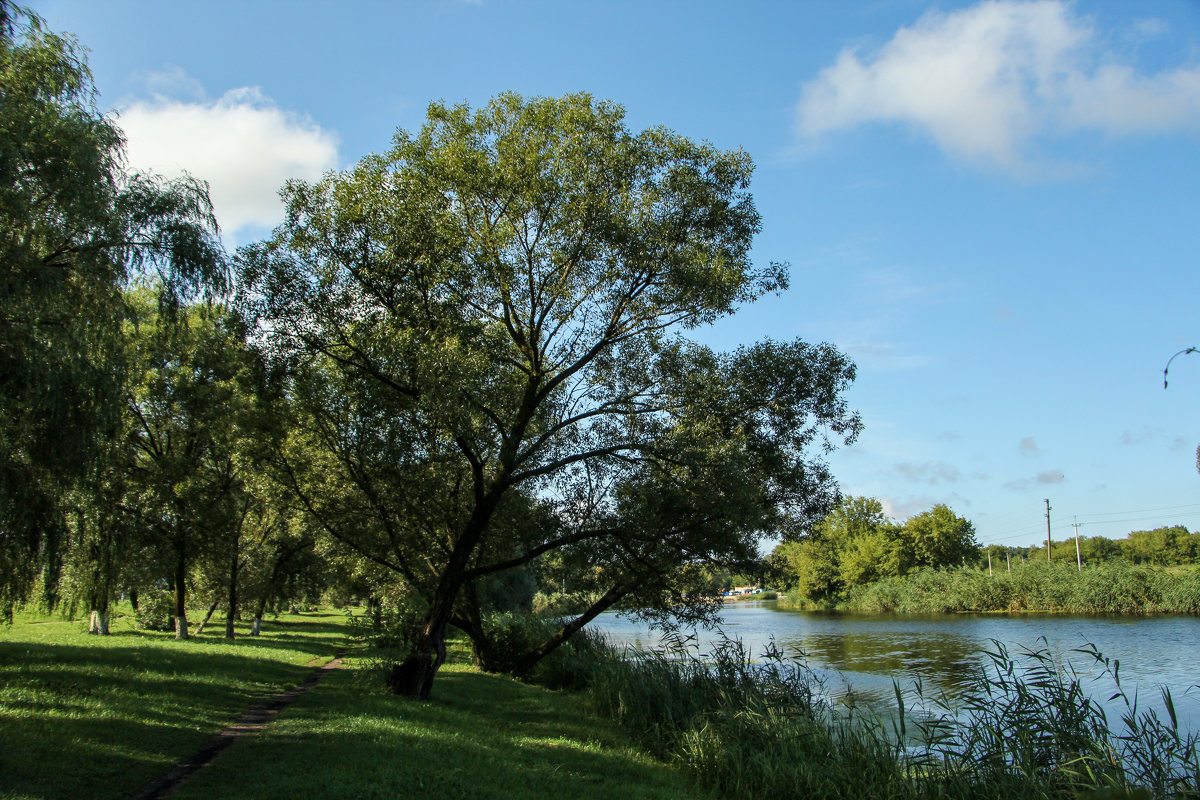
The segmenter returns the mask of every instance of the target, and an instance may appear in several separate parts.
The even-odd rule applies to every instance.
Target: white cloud
[[[939,502],[937,499],[929,496],[912,498],[904,500],[884,496],[879,498],[885,516],[890,519],[899,520],[904,520],[931,508]]]
[[[1140,38],[1145,39],[1152,39],[1161,37],[1167,34],[1169,30],[1169,26],[1167,22],[1159,18],[1146,18],[1138,21],[1134,24],[1133,29],[1134,33]]]
[[[1031,437],[1024,437],[1017,448],[1022,455],[1033,456],[1038,454],[1039,450],[1035,440]]]
[[[281,222],[283,210],[278,192],[288,178],[312,180],[338,165],[337,136],[305,116],[281,108],[255,87],[232,89],[216,100],[193,99],[187,100],[169,99],[159,92],[165,90],[195,96],[199,86],[178,69],[147,78],[147,84],[154,92],[154,99],[134,101],[120,112],[118,122],[128,138],[128,166],[173,177],[184,171],[209,182],[215,211],[226,235],[248,226],[267,227]]]
[[[1046,470],[1031,478],[1016,480],[1004,484],[1005,488],[1013,490],[1027,490],[1039,486],[1046,486],[1058,484],[1065,481],[1065,473],[1060,470]]]
[[[1139,445],[1162,437],[1164,433],[1162,429],[1144,424],[1140,429],[1131,431],[1132,430],[1124,430],[1119,438],[1119,444],[1126,446]]]
[[[931,136],[943,150],[963,159],[1025,172],[1032,164],[1033,143],[1041,139],[1087,129],[1111,135],[1200,130],[1200,67],[1181,67],[1146,75],[1108,51],[1088,21],[1071,13],[1069,4],[1055,0],[1031,2],[996,0],[951,13],[929,11],[910,27],[902,27],[881,49],[868,56],[849,48],[840,53],[835,63],[803,86],[797,119],[798,132],[809,138],[872,121],[905,123]]]
[[[955,482],[959,480],[960,472],[955,466],[940,461],[936,462],[917,463],[905,462],[894,464],[893,471],[910,482],[927,483],[931,485],[935,485],[941,482]]]

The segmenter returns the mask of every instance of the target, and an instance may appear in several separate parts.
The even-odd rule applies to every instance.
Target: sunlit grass
[[[584,798],[661,799],[709,796],[691,786],[683,774],[635,749],[624,732],[586,712],[581,696],[547,691],[498,676],[482,674],[462,663],[444,667],[435,684],[432,701],[415,702],[356,685],[353,670],[341,670],[329,676],[285,711],[267,730],[233,747],[181,788],[178,798],[234,797],[247,798],[339,797],[384,798],[428,796],[442,798]]]
[[[295,686],[311,672],[310,661],[328,659],[345,638],[344,613],[330,612],[283,616],[265,622],[261,637],[239,636],[232,644],[223,639],[223,628],[186,641],[175,641],[172,634],[133,630],[130,617],[117,617],[111,637],[87,636],[86,623],[19,613],[13,625],[0,627],[0,797],[59,797],[88,798],[127,797],[203,745],[211,736],[246,710],[252,699]]]
[[[333,671],[261,731],[241,739],[182,785],[175,796],[183,798],[349,797],[540,798],[545,797],[655,799],[705,797],[684,774],[638,750],[620,727],[587,713],[582,696],[553,692],[473,670],[464,641],[450,642],[451,661],[438,676],[432,702],[417,702],[387,694],[352,654],[349,668]],[[86,623],[19,615],[14,626],[0,629],[0,798],[127,798],[207,742],[211,736],[246,710],[254,698],[297,685],[347,640],[346,613],[330,611],[267,620],[262,637],[224,641],[223,626],[190,641],[176,642],[170,634],[135,631],[126,617],[115,620],[110,638],[86,635]]]

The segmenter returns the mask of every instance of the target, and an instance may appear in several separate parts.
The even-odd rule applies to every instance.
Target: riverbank
[[[840,597],[813,600],[793,591],[779,601],[782,607],[803,610],[821,609],[868,613],[1040,612],[1080,614],[1200,614],[1200,567],[1160,567],[1114,562],[1088,566],[1081,570],[1073,563],[1020,563],[1011,570],[995,569],[990,573],[973,569],[925,570],[852,588]]]
[[[966,664],[951,692],[929,685],[891,683],[890,709],[827,691],[826,677],[770,640],[753,654],[741,641],[688,635],[662,637],[653,650],[640,649],[598,667],[587,690],[594,706],[624,724],[663,757],[688,769],[702,785],[731,795],[813,799],[855,797],[924,798],[1041,798],[1194,797],[1200,790],[1200,736],[1179,725],[1173,713],[1159,715],[1116,682],[1117,667],[1095,650],[1078,649],[1077,655],[1091,657],[1100,676],[1077,672],[1059,659],[1066,653],[1045,648],[1011,651],[997,643],[983,664]],[[1102,697],[1091,693],[1106,675]],[[1119,705],[1117,713],[1107,713],[1105,703]],[[1163,695],[1166,709],[1173,708],[1169,693]]]

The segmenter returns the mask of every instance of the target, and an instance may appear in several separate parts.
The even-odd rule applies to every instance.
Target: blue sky
[[[1190,0],[1123,2],[693,2],[241,2],[45,0],[31,4],[53,30],[73,32],[88,49],[103,108],[116,110],[128,135],[131,164],[169,173],[182,167],[209,181],[228,243],[252,242],[280,218],[275,193],[286,177],[312,178],[386,148],[396,127],[418,128],[431,99],[480,105],[502,90],[542,96],[583,90],[624,104],[632,129],[661,124],[724,148],[746,148],[758,165],[752,190],[765,223],[754,257],[792,265],[792,286],[700,335],[722,349],[765,337],[831,341],[855,357],[860,375],[848,397],[867,425],[858,443],[830,456],[844,492],[876,496],[899,519],[943,501],[975,523],[981,542],[1025,545],[1045,539],[1044,498],[1050,498],[1054,538],[1067,537],[1077,516],[1082,534],[1120,537],[1132,530],[1176,523],[1200,530],[1200,354],[1175,360],[1165,392],[1161,372],[1172,353],[1200,342],[1200,269],[1200,3]]]

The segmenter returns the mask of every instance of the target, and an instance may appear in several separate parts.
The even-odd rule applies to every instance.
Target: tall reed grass
[[[1115,562],[1091,566],[1079,571],[1074,563],[1024,563],[1010,572],[996,569],[993,574],[971,569],[947,570],[923,570],[906,576],[886,579],[854,589],[837,607],[844,610],[873,613],[931,613],[972,611],[1047,611],[1073,613],[1107,613],[1140,614],[1165,613],[1200,614],[1200,568],[1170,569]]]
[[[896,706],[889,713],[842,707],[831,703],[818,676],[801,660],[787,658],[773,646],[755,659],[738,640],[725,639],[709,654],[698,654],[693,638],[673,636],[660,651],[648,652],[592,649],[585,683],[592,704],[599,712],[622,723],[653,752],[686,768],[701,785],[730,794],[784,798],[1029,798],[1114,797],[1192,798],[1200,796],[1200,748],[1196,734],[1180,730],[1169,694],[1162,692],[1167,718],[1143,707],[1120,686],[1118,669],[1092,648],[1080,652],[1108,674],[1115,698],[1125,702],[1119,727],[1109,723],[1103,707],[1085,692],[1082,677],[1042,648],[1012,654],[997,642],[974,682],[954,695],[925,696],[919,684],[907,692],[895,685]]]

